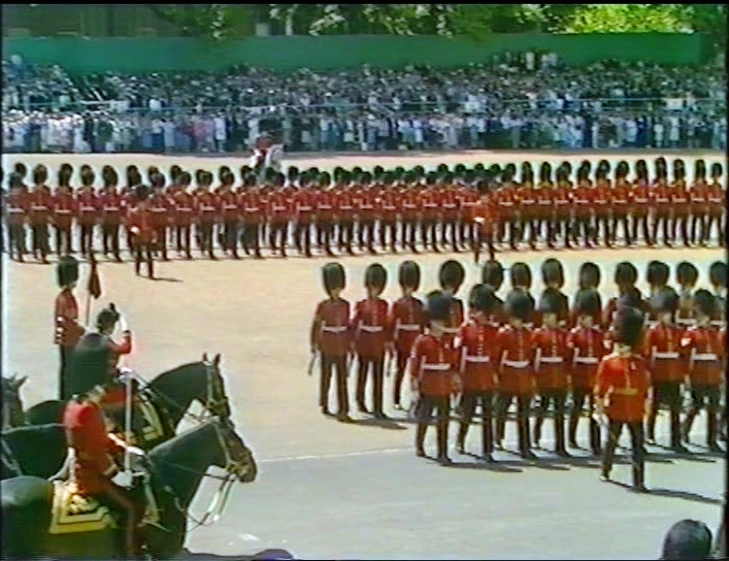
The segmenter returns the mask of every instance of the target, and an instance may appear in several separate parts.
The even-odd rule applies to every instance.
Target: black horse
[[[1,381],[2,401],[2,430],[23,425],[25,422],[22,403],[20,396],[20,389],[27,380],[27,377],[19,377],[13,376],[9,378],[2,377]]]
[[[214,465],[225,469],[228,475],[246,484],[256,479],[257,469],[253,455],[229,422],[215,418],[154,448],[148,455],[151,475],[151,488],[157,507],[157,523],[143,526],[144,538],[153,559],[170,559],[181,553],[186,537],[187,511],[209,466]],[[41,557],[79,559],[83,558],[100,559],[123,558],[122,541],[117,529],[105,529],[67,533],[51,533],[52,507],[54,500],[54,484],[36,477],[22,476],[3,481],[1,493],[1,506],[4,559],[29,559]]]
[[[58,473],[63,466],[67,450],[67,441],[64,427],[58,423],[49,425],[20,427],[7,430],[2,432],[2,480],[22,474],[46,479]]]
[[[220,372],[221,354],[216,355],[211,362],[204,353],[202,361],[186,364],[162,373],[137,393],[138,398],[135,404],[133,425],[137,445],[144,449],[149,450],[172,437],[191,404],[196,400],[211,414],[226,419],[230,417],[230,408],[223,378]],[[65,403],[58,400],[48,400],[31,407],[25,414],[25,421],[31,425],[61,424]],[[123,414],[116,415],[112,413],[110,417],[123,427]]]

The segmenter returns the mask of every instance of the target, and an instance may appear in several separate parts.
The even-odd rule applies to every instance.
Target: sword
[[[318,352],[317,351],[313,351],[309,362],[307,372],[308,376],[312,376],[315,363],[318,356]]]

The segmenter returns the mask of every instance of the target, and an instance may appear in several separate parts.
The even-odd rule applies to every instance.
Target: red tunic
[[[180,189],[174,194],[173,199],[175,206],[175,222],[177,226],[186,227],[190,226],[197,211],[197,202],[194,196],[185,190]]]
[[[439,213],[438,208],[438,195],[433,187],[426,187],[420,194],[418,204],[422,211],[423,219],[427,221],[435,221]]]
[[[337,214],[339,222],[352,222],[354,218],[354,203],[352,190],[345,186],[343,186],[335,192]]]
[[[631,197],[632,202],[631,207],[633,214],[637,216],[645,216],[648,214],[650,197],[650,188],[645,180],[639,180],[632,190]]]
[[[377,208],[378,190],[374,187],[363,189],[360,190],[357,197],[359,204],[358,208],[356,208],[357,215],[359,216],[360,221],[368,222],[376,220],[377,216]]]
[[[498,387],[498,383],[496,363],[499,359],[497,350],[493,343],[497,338],[499,327],[489,323],[483,324],[471,322],[460,328],[458,349],[459,357],[459,371],[461,375],[463,392],[478,392],[494,390]]]
[[[548,188],[543,185],[534,191],[536,199],[536,212],[539,217],[544,218],[548,218],[552,216],[554,209],[554,193],[553,189]]]
[[[418,336],[423,333],[427,322],[423,304],[419,299],[412,296],[407,297],[403,296],[391,305],[389,317],[389,331],[392,336],[392,340],[398,353],[409,355],[413,345]]]
[[[575,389],[588,390],[592,391],[599,362],[605,353],[603,334],[596,326],[588,328],[579,326],[572,329],[568,335],[567,344],[572,374],[572,387]]]
[[[7,195],[6,202],[7,221],[9,226],[16,226],[25,224],[30,208],[30,200],[27,194],[20,191],[12,191]]]
[[[72,467],[75,480],[79,490],[83,494],[93,495],[99,493],[103,490],[103,481],[112,477],[117,473],[118,469],[112,455],[123,453],[123,448],[111,439],[108,435],[102,409],[96,404],[92,402],[79,402],[72,399],[66,406],[63,417],[63,423],[69,445],[75,450],[75,461]]]
[[[583,218],[589,216],[592,209],[595,190],[586,184],[584,184],[577,187],[574,192],[573,202],[576,216]]]
[[[459,298],[452,297],[448,320],[444,327],[443,340],[452,345],[456,336],[457,336],[463,323],[465,318],[463,302]]]
[[[721,357],[724,351],[724,342],[720,337],[720,331],[714,327],[695,325],[686,330],[681,340],[681,347],[689,353],[689,373],[692,385],[699,386],[715,386],[720,384],[723,372]]]
[[[686,364],[680,353],[680,348],[683,330],[675,325],[665,325],[660,323],[647,330],[645,338],[645,354],[650,363],[650,368],[653,382],[681,382],[686,372]]]
[[[592,207],[596,216],[604,216],[608,215],[611,207],[611,190],[609,182],[605,181],[597,183],[596,187],[592,191]]]
[[[388,303],[381,298],[371,299],[360,300],[355,306],[354,314],[351,324],[351,329],[354,337],[356,353],[365,358],[380,359],[384,357],[386,342],[392,338],[388,331]]]
[[[518,198],[515,187],[511,184],[503,186],[496,194],[496,200],[498,204],[500,217],[504,220],[510,220],[516,213],[516,206],[518,202]]]
[[[504,393],[518,395],[529,395],[533,393],[535,381],[532,366],[534,352],[531,344],[532,334],[528,328],[524,327],[516,328],[512,326],[505,326],[499,330],[495,345],[499,352],[500,359],[499,370],[500,368],[499,384],[500,390]]]
[[[628,214],[631,202],[630,197],[631,193],[630,184],[626,182],[620,182],[615,185],[610,194],[613,212],[617,215],[622,216]]]
[[[638,355],[621,356],[616,353],[612,353],[602,358],[597,371],[595,392],[598,399],[607,401],[606,406],[606,412],[609,419],[613,421],[631,423],[642,422],[645,414],[645,407],[648,391],[650,387],[650,378],[646,361]]]
[[[221,209],[221,213],[223,221],[234,221],[238,220],[240,215],[239,198],[240,196],[235,192],[231,190],[226,190],[219,195],[219,200]]]
[[[318,222],[329,223],[333,221],[335,212],[336,196],[335,192],[332,190],[324,190],[316,192],[316,214]]]
[[[148,210],[150,214],[153,228],[164,228],[170,223],[172,207],[168,198],[164,193],[160,192],[161,193],[156,193],[149,197],[148,204]]]
[[[217,196],[209,191],[205,190],[199,190],[194,193],[197,201],[197,209],[199,213],[199,221],[203,224],[211,224],[216,222],[220,212],[220,202]]]
[[[583,193],[589,213],[589,189],[590,183],[585,182],[583,188],[579,187],[576,191],[560,183],[553,191],[554,209],[556,216],[563,217],[569,214],[570,207],[573,203],[579,189],[582,189]]]
[[[463,221],[470,221],[473,217],[474,209],[480,200],[480,195],[475,189],[464,186],[458,191],[458,195],[460,208],[459,214]]]
[[[664,215],[669,213],[671,208],[671,191],[665,183],[659,183],[652,189],[651,206],[660,214]]]
[[[709,205],[709,213],[715,216],[721,216],[721,214],[725,212],[726,206],[726,192],[720,183],[714,181],[709,188],[707,197]]]
[[[516,196],[520,213],[527,217],[537,216],[538,212],[537,203],[537,193],[531,184],[520,186],[516,191]]]
[[[28,195],[30,226],[43,226],[48,224],[50,219],[50,214],[53,207],[53,198],[50,189],[44,185],[42,186],[36,186],[32,192]]]
[[[494,233],[498,217],[498,206],[487,196],[483,196],[472,209],[472,217],[474,220],[479,219],[479,227],[481,232],[485,234]]]
[[[102,214],[102,224],[117,225],[121,224],[124,207],[122,196],[113,189],[108,189],[100,194],[100,203]]]
[[[535,363],[534,367],[538,390],[544,390],[567,389],[567,368],[566,361],[568,353],[567,344],[567,331],[561,328],[553,328],[541,327],[534,332],[532,340],[535,356]]]
[[[53,221],[55,226],[60,229],[65,230],[72,228],[73,219],[77,212],[77,207],[76,202],[72,194],[68,192],[57,192],[53,199]]]
[[[412,378],[417,381],[419,393],[424,396],[440,398],[448,397],[453,391],[453,377],[456,367],[456,353],[452,346],[447,343],[442,339],[427,332],[417,338],[412,349],[410,370]]]
[[[402,191],[400,200],[402,211],[402,216],[404,221],[413,221],[417,219],[422,210],[421,204],[422,200],[418,192],[412,188],[407,188]]]
[[[100,202],[98,197],[94,193],[92,188],[84,188],[84,190],[77,195],[78,221],[80,225],[87,226],[93,226],[98,220],[100,213]]]
[[[267,213],[273,223],[280,224],[288,222],[291,216],[291,209],[289,200],[289,196],[283,188],[272,193],[269,197],[268,201],[269,203]]]
[[[458,218],[459,210],[459,203],[458,194],[455,188],[447,187],[441,191],[440,204],[440,208],[442,209],[443,219],[447,221],[454,221]]]
[[[343,357],[348,354],[350,346],[350,332],[349,328],[350,310],[350,305],[348,301],[340,298],[335,300],[330,298],[319,303],[316,309],[312,328],[311,339],[312,346],[320,350],[323,355],[335,357]]]
[[[313,220],[315,214],[316,196],[310,189],[304,188],[297,192],[294,197],[295,213],[297,222],[303,224],[310,224]]]
[[[389,188],[384,190],[383,190],[380,196],[380,213],[382,221],[388,223],[396,222],[398,213],[400,210],[400,192],[394,188]]]
[[[79,314],[77,300],[70,289],[64,289],[56,296],[54,311],[54,322],[55,326],[54,337],[54,344],[71,349],[75,347],[79,339],[84,332],[84,328],[78,324],[78,320]]]
[[[690,206],[692,214],[697,215],[706,215],[708,199],[710,193],[709,186],[703,181],[693,185],[689,192]]]
[[[688,215],[690,210],[689,199],[689,193],[686,187],[685,181],[681,180],[674,183],[673,187],[670,190],[670,202],[674,215],[680,216],[684,216]]]
[[[129,226],[133,233],[134,237],[134,243],[147,244],[154,243],[156,237],[155,230],[155,223],[152,215],[149,209],[134,208],[129,214]]]

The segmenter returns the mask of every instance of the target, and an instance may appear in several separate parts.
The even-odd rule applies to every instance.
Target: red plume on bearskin
[[[102,293],[100,279],[98,271],[98,265],[93,251],[90,255],[91,271],[89,277],[87,288],[88,292],[94,299],[98,299]]]

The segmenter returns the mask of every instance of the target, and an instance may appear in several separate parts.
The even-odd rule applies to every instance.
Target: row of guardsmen
[[[621,161],[613,169],[606,159],[595,165],[585,159],[573,173],[572,164],[563,161],[554,171],[550,162],[541,163],[537,176],[531,162],[522,163],[519,175],[515,164],[472,167],[440,165],[436,171],[426,172],[422,166],[386,170],[378,166],[372,171],[336,169],[331,173],[314,168],[302,171],[291,165],[286,175],[270,170],[261,182],[248,166],[241,167],[239,187],[230,167],[220,166],[215,187],[213,173],[200,169],[192,174],[173,164],[167,177],[154,165],[147,170],[146,181],[136,166],[127,166],[125,187],[119,189],[119,175],[109,164],[101,170],[102,187],[96,187],[97,176],[89,165],[80,167],[80,189],[72,189],[73,167],[64,163],[59,170],[55,192],[48,185],[48,168],[40,164],[33,168],[31,189],[25,184],[26,168],[19,162],[8,180],[10,190],[3,205],[8,225],[11,257],[25,258],[26,225],[31,227],[33,255],[44,262],[50,253],[50,226],[54,227],[56,253],[73,253],[72,230],[77,225],[79,250],[83,256],[93,250],[98,225],[104,253],[120,260],[120,233],[126,229],[128,249],[134,249],[128,218],[139,202],[134,189],[144,183],[150,191],[149,210],[157,241],[156,251],[165,260],[170,240],[179,254],[191,258],[192,231],[201,252],[214,259],[214,239],[234,258],[239,257],[239,247],[258,258],[265,239],[273,252],[286,253],[290,232],[298,251],[310,257],[313,239],[323,253],[331,255],[333,247],[353,254],[355,245],[374,254],[377,243],[382,249],[418,251],[417,245],[436,251],[450,247],[456,251],[507,242],[513,250],[526,240],[533,249],[539,240],[554,248],[560,239],[566,248],[578,243],[614,245],[621,226],[627,246],[640,238],[649,245],[657,243],[661,231],[665,245],[676,243],[679,233],[684,245],[709,243],[714,226],[723,245],[726,190],[722,164],[712,163],[709,179],[705,160],[696,160],[692,184],[687,181],[684,160],[674,159],[671,182],[666,159],[656,158],[652,178],[645,160],[638,160],[632,172],[627,162]],[[489,230],[474,228],[474,214],[482,217]]]
[[[480,408],[482,435],[481,456],[490,462],[495,447],[502,448],[508,408],[516,401],[519,454],[526,459],[536,458],[531,448],[540,444],[543,423],[551,407],[555,426],[555,453],[568,457],[566,444],[577,449],[577,430],[585,403],[588,407],[590,449],[595,456],[602,451],[599,423],[607,418],[608,437],[603,456],[603,477],[609,477],[615,447],[623,425],[627,425],[632,435],[636,486],[643,487],[644,427],[646,422],[649,441],[655,441],[655,426],[659,405],[670,409],[671,447],[680,454],[689,452],[682,442],[687,440],[696,414],[707,409],[706,445],[713,451],[719,451],[721,381],[726,357],[726,263],[714,262],[709,271],[713,292],[695,288],[699,271],[687,261],[679,264],[676,271],[680,292],[669,286],[670,268],[661,261],[650,262],[646,276],[652,290],[646,299],[635,286],[639,275],[631,262],[617,264],[614,280],[620,294],[603,306],[599,290],[600,268],[587,261],[579,269],[579,286],[571,310],[563,290],[564,274],[561,262],[548,258],[541,267],[545,288],[537,305],[530,293],[531,271],[526,263],[514,263],[510,270],[511,290],[504,302],[497,295],[505,276],[502,266],[494,260],[484,264],[482,282],[470,290],[466,319],[463,301],[457,297],[466,275],[459,261],[447,260],[439,270],[440,289],[428,294],[425,304],[414,295],[420,287],[420,268],[413,260],[401,263],[398,276],[403,296],[390,306],[381,296],[387,281],[386,271],[379,263],[368,266],[365,275],[366,298],[356,303],[353,310],[341,294],[345,286],[345,270],[338,262],[323,266],[323,281],[328,297],[317,305],[310,336],[313,357],[321,357],[320,408],[329,416],[329,395],[333,373],[335,378],[339,421],[350,422],[347,377],[357,358],[356,401],[360,412],[368,412],[365,389],[370,376],[372,380],[372,413],[382,419],[384,378],[395,361],[394,408],[401,409],[402,382],[409,370],[417,417],[416,454],[424,457],[424,438],[433,413],[437,409],[437,460],[448,465],[448,430],[452,397],[460,394],[457,450],[464,452],[467,433],[475,412]],[[682,387],[690,388],[691,404],[681,425]],[[529,425],[531,401],[537,396],[536,419]],[[565,433],[566,406],[570,392],[572,404]]]

